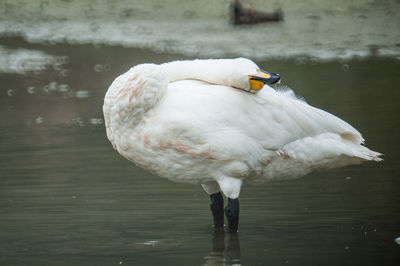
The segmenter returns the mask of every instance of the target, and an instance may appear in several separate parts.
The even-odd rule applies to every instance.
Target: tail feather
[[[324,169],[342,167],[347,165],[358,164],[367,161],[374,161],[378,162],[384,160],[379,157],[383,154],[371,150],[356,141],[349,139],[349,134],[346,139],[342,136],[334,133],[325,133],[312,137],[303,138],[285,145],[282,150],[289,157],[295,160],[304,162],[313,168]]]
[[[378,152],[373,151],[361,145],[362,149],[359,149],[355,154],[355,156],[364,160],[365,161],[374,161],[378,162],[383,161],[383,159],[379,157],[384,155],[383,154]]]

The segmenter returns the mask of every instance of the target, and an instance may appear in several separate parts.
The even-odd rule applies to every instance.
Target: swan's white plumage
[[[277,91],[266,85],[258,94],[248,93],[249,87],[248,75],[254,74],[261,70],[251,60],[241,59],[180,61],[159,65],[150,64],[138,65],[116,79],[110,87],[105,97],[104,112],[108,138],[120,154],[144,168],[174,181],[203,184],[204,189],[211,194],[221,190],[227,196],[233,198],[238,197],[242,183],[301,177],[313,170],[340,167],[368,160],[380,161],[380,154],[372,151],[362,145],[364,140],[359,132],[342,120],[326,112],[311,106],[287,93]]]

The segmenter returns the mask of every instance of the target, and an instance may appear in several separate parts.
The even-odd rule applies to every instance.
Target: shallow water
[[[385,154],[384,163],[372,163],[311,174],[299,180],[269,183],[258,187],[244,187],[240,199],[241,206],[240,229],[238,235],[213,234],[207,196],[199,186],[172,183],[141,170],[117,154],[106,139],[101,107],[104,95],[109,85],[116,76],[133,65],[145,62],[161,62],[184,58],[178,55],[154,53],[146,50],[115,47],[84,45],[44,45],[27,43],[17,38],[2,38],[1,43],[11,48],[24,48],[40,50],[56,56],[66,57],[67,61],[47,63],[47,70],[17,74],[0,73],[0,265],[254,265],[398,265],[400,261],[400,246],[393,241],[400,236],[399,187],[400,166],[398,162],[399,134],[399,60],[372,58],[361,60],[321,63],[305,58],[299,58],[281,61],[257,62],[262,68],[280,73],[284,84],[291,87],[311,104],[340,116],[362,132],[370,148]]]

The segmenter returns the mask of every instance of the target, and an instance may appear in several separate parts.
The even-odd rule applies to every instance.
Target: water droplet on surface
[[[81,117],[77,117],[72,119],[73,124],[77,125],[81,127],[84,127],[85,125],[85,123]]]
[[[122,264],[124,263],[121,261],[119,261],[120,266]]]
[[[99,125],[103,124],[103,119],[101,118],[91,118],[90,121],[91,124],[95,125]]]
[[[160,242],[156,240],[150,240],[145,242],[139,243],[136,244],[148,245],[153,246],[153,247]]]
[[[13,89],[8,89],[7,91],[7,95],[11,97],[16,95],[16,91]]]
[[[63,69],[59,71],[59,76],[64,77],[68,76],[69,75],[69,71],[67,69]]]
[[[49,83],[48,87],[49,91],[53,91],[51,92],[57,91],[58,87],[58,83],[53,81]]]
[[[343,72],[344,71],[348,71],[350,69],[350,65],[348,64],[343,64],[342,67]]]
[[[395,240],[396,243],[400,245],[400,237],[397,237]]]
[[[346,246],[345,249],[348,250],[351,248],[348,246]]]
[[[35,123],[38,124],[42,124],[44,121],[43,117],[38,117],[35,119]]]
[[[32,94],[36,93],[36,88],[32,86],[31,86],[27,88],[27,92],[30,94]]]
[[[345,177],[345,180],[351,180],[351,178],[352,177],[349,176]]]
[[[75,94],[76,98],[86,98],[90,96],[90,91],[86,90],[79,90],[81,91],[77,91]]]
[[[58,86],[58,90],[61,92],[65,92],[69,91],[70,87],[68,84],[59,84]]]
[[[104,70],[104,69],[103,65],[99,64],[96,64],[94,67],[94,71],[97,72],[103,72]]]

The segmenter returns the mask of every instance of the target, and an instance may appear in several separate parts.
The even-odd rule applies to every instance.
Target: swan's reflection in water
[[[237,233],[231,234],[233,233],[227,234],[223,231],[214,231],[212,238],[212,249],[210,253],[205,257],[205,266],[230,265],[240,266],[241,264],[240,257],[241,259],[240,248],[240,242],[239,237]]]

